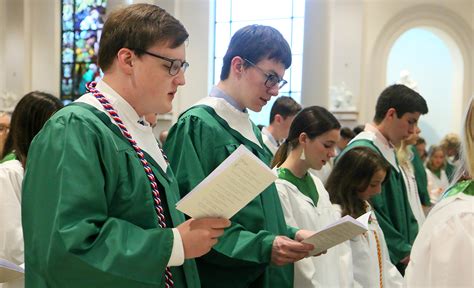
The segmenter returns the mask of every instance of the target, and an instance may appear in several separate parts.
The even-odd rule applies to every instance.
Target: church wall
[[[470,49],[461,51],[470,62],[466,65],[467,76],[472,81],[465,81],[462,91],[464,100],[472,94],[472,85],[474,81],[472,49],[472,36],[474,12],[472,0],[419,0],[405,1],[383,0],[354,0],[321,1],[307,0],[305,31],[302,101],[304,105],[315,105],[330,107],[329,86],[340,84],[343,80],[354,97],[354,101],[359,112],[357,122],[371,121],[375,100],[385,84],[385,71],[379,71],[384,64],[380,60],[374,61],[374,54],[386,28],[401,11],[423,4],[429,4],[448,11],[470,27],[471,34],[458,36]],[[59,0],[8,0],[0,2],[0,22],[0,40],[0,64],[4,68],[0,75],[0,91],[7,90],[21,95],[31,90],[37,89],[59,94],[60,58],[60,13]],[[159,4],[181,20],[191,34],[187,48],[187,59],[191,65],[186,74],[186,84],[177,95],[172,115],[166,117],[164,124],[168,125],[184,110],[208,93],[210,86],[209,72],[212,68],[212,38],[209,33],[212,23],[209,23],[211,12],[209,0],[110,0],[109,8],[123,4],[146,2]],[[467,33],[461,30],[458,34]]]

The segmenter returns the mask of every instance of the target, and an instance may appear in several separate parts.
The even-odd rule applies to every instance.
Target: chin
[[[263,106],[258,106],[254,107],[248,107],[246,108],[254,112],[260,112],[262,110]]]

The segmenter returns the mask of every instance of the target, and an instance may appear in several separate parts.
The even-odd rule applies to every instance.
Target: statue
[[[402,84],[415,91],[418,92],[418,84],[411,78],[410,73],[408,70],[402,70],[400,73],[400,79],[395,83],[400,84]]]
[[[0,111],[8,112],[12,112],[17,103],[19,99],[19,97],[15,94],[11,92],[7,91],[3,91],[0,95]]]
[[[350,110],[348,111],[356,110],[354,103],[353,97],[353,93],[349,90],[347,88],[345,82],[341,82],[341,84],[337,86],[331,86],[329,90],[329,93],[331,101],[331,110]]]

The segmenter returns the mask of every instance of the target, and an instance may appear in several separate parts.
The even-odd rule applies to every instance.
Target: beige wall
[[[304,105],[320,105],[328,107],[330,102],[328,91],[330,85],[338,85],[342,80],[353,93],[359,112],[359,122],[369,121],[372,117],[375,100],[385,84],[385,67],[389,49],[398,36],[407,30],[418,25],[426,25],[443,29],[461,48],[460,52],[465,61],[465,73],[461,77],[468,77],[459,90],[459,102],[466,101],[469,96],[473,95],[473,39],[474,23],[473,0],[337,0],[327,1],[307,0],[305,31],[302,101]],[[0,64],[4,68],[0,75],[0,91],[6,90],[22,93],[35,89],[45,90],[59,95],[60,31],[59,0],[0,0],[0,21],[0,40]],[[190,36],[187,50],[187,60],[192,64],[186,75],[186,86],[182,87],[176,100],[172,119],[176,119],[177,115],[208,93],[210,86],[210,75],[212,56],[211,9],[209,0],[110,0],[109,7],[138,2],[157,3],[181,20],[190,32]],[[172,123],[168,120],[163,123],[164,127]],[[457,109],[462,109],[460,102]]]

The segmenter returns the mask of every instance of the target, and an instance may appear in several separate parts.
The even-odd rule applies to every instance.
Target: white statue
[[[336,86],[331,86],[329,90],[330,97],[331,101],[331,110],[356,110],[355,106],[353,102],[353,93],[349,90],[347,88],[345,82],[341,82],[341,84]]]
[[[19,99],[19,97],[15,94],[11,92],[7,91],[3,91],[0,95],[0,111],[8,112],[12,112],[17,103]]]
[[[410,73],[408,70],[402,70],[400,73],[400,79],[395,83],[400,84],[402,84],[415,91],[419,92],[418,89],[418,84],[411,78]]]

